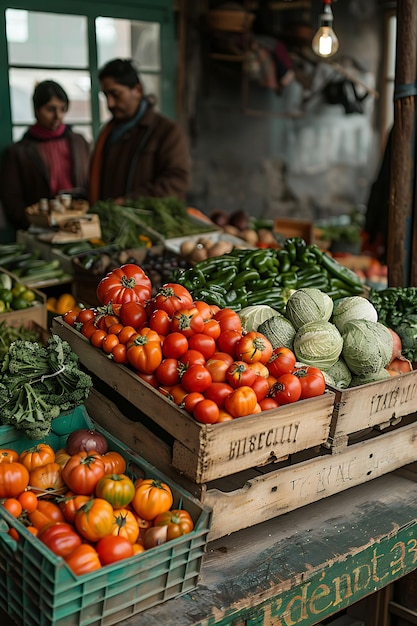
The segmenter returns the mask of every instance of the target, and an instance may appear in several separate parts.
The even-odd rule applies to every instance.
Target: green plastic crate
[[[0,508],[0,607],[17,623],[26,626],[78,626],[115,624],[149,608],[193,589],[197,586],[211,520],[211,510],[204,506],[171,480],[99,426],[93,423],[83,405],[70,412],[64,413],[54,420],[52,432],[45,440],[56,450],[65,445],[68,434],[77,429],[94,427],[107,438],[110,450],[121,452],[127,461],[127,473],[134,479],[145,476],[159,478],[170,485],[174,498],[174,507],[181,506],[189,511],[196,526],[192,532],[123,561],[107,566],[88,574],[75,576],[63,559],[55,555],[29,532],[4,509]],[[0,426],[0,447],[13,448],[20,452],[35,444],[12,427]],[[16,528],[20,537],[17,543],[7,533],[10,527]]]

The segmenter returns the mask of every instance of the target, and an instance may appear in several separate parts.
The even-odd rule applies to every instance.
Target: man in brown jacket
[[[104,127],[99,134],[92,157],[90,172],[90,204],[100,200],[112,200],[117,204],[122,204],[129,198],[134,199],[145,196],[162,197],[175,196],[183,200],[189,187],[190,173],[189,155],[186,138],[179,125],[155,111],[150,99],[144,96],[142,85],[131,60],[116,59],[107,63],[99,72],[101,88],[107,100],[107,106],[113,117]]]

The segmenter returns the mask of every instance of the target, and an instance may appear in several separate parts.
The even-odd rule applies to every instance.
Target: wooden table
[[[417,486],[412,475],[400,471],[374,480],[293,512],[210,543],[204,562],[200,584],[196,590],[119,623],[124,626],[160,626],[165,623],[174,626],[248,625],[253,626],[311,626],[353,604],[417,568]]]

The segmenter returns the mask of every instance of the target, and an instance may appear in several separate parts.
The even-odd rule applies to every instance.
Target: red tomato
[[[225,400],[225,408],[227,412],[231,414],[234,418],[246,416],[254,413],[257,402],[256,392],[250,386],[241,386],[233,391]]]
[[[104,339],[107,335],[106,331],[101,329],[96,329],[91,335],[89,339],[91,344],[95,347],[97,348],[101,348],[103,343]]]
[[[210,372],[211,373],[213,382],[226,382],[226,373],[228,368],[233,362],[233,357],[224,353],[217,352],[209,359],[207,361],[205,365]]]
[[[212,319],[213,315],[212,308],[211,310],[211,305],[203,301],[198,300],[193,303],[196,308],[198,308],[198,309],[202,316],[205,323],[206,322]]]
[[[73,327],[74,327],[76,323],[78,320],[78,314],[80,311],[80,309],[76,308],[69,311],[67,311],[63,316],[63,320],[69,325]]]
[[[184,409],[190,413],[192,413],[195,406],[200,401],[205,399],[205,396],[199,392],[191,392],[186,395],[184,399]]]
[[[202,316],[196,307],[178,309],[172,316],[170,327],[170,332],[180,332],[188,338],[197,333],[202,333],[204,326],[204,321]]]
[[[137,334],[137,330],[132,326],[125,326],[118,334],[118,338],[120,343],[123,344],[127,344],[131,338],[132,337]]]
[[[90,499],[86,504],[79,508],[75,515],[74,524],[79,534],[90,542],[96,542],[105,536],[111,534],[114,519],[113,508],[111,504],[104,499],[95,497]]]
[[[300,399],[304,399],[317,396],[323,395],[326,386],[326,382],[322,371],[318,368],[307,366],[294,367],[293,374],[299,378],[301,385],[301,394]]]
[[[277,401],[272,398],[268,397],[265,397],[265,398],[258,402],[260,406],[262,411],[264,411],[272,409],[279,407],[279,405]]]
[[[29,484],[29,477],[30,475],[28,470],[22,463],[15,461],[17,462],[5,463],[0,464],[0,499],[11,497],[13,498],[19,496]]]
[[[103,278],[100,281],[97,288],[97,297],[101,304],[105,305],[111,302],[118,304],[133,301],[144,303],[152,297],[152,285],[151,281],[140,266],[132,263],[128,263],[112,270]]]
[[[255,371],[249,367],[249,364],[243,361],[233,361],[226,371],[226,380],[233,388],[237,388],[243,386],[251,386],[255,379],[257,375]]]
[[[160,385],[171,386],[178,384],[180,381],[180,373],[178,360],[173,358],[167,358],[162,360],[161,364],[158,367],[155,372],[155,375]]]
[[[25,491],[20,494],[17,498],[21,505],[22,505],[22,509],[28,513],[31,513],[36,510],[38,503],[38,499],[35,493],[31,491]]]
[[[251,386],[254,391],[257,397],[258,402],[265,398],[269,391],[269,385],[267,379],[260,375],[256,375],[255,379]]]
[[[249,367],[254,370],[256,374],[266,378],[270,375],[268,368],[265,365],[258,361],[258,362],[253,363],[249,363]]]
[[[81,334],[88,339],[90,339],[91,335],[97,330],[97,327],[95,323],[95,318],[92,318],[87,321],[82,325],[81,330]]]
[[[101,564],[106,565],[133,556],[133,546],[126,538],[119,535],[109,535],[99,540],[96,545],[96,548]]]
[[[211,337],[215,340],[217,340],[221,332],[221,327],[218,321],[214,319],[210,319],[204,323],[204,326],[203,333]]]
[[[199,364],[195,364],[188,367],[182,376],[181,380],[181,384],[187,392],[191,392],[195,391],[200,392],[204,392],[212,382],[211,374],[207,368],[203,365]]]
[[[242,337],[242,332],[238,330],[228,329],[221,332],[217,340],[217,346],[220,351],[225,352],[229,354],[234,358],[236,353],[236,346]]]
[[[7,498],[2,501],[2,505],[10,514],[16,518],[18,518],[20,514],[21,514],[23,509],[22,505],[18,499],[14,498]]]
[[[174,332],[166,335],[163,342],[162,347],[163,354],[166,358],[170,358],[170,357],[178,359],[188,350],[188,340],[182,333],[178,332]]]
[[[242,333],[242,325],[241,320],[239,316],[236,312],[229,308],[223,308],[218,311],[214,316],[214,317],[220,324],[222,332],[226,330],[236,330]]]
[[[207,335],[203,333],[197,333],[189,338],[189,348],[196,350],[202,353],[206,360],[212,356],[216,350],[216,343],[214,338]]]
[[[136,329],[140,329],[147,321],[147,316],[144,305],[140,301],[131,300],[133,301],[124,302],[121,306],[119,312],[119,316],[124,326],[131,326]]]
[[[68,557],[75,549],[81,545],[82,539],[80,535],[74,530],[73,526],[66,522],[56,522],[41,529],[37,535],[40,540],[55,554],[64,558]]]
[[[217,422],[219,418],[219,408],[215,402],[209,399],[205,399],[196,404],[193,410],[193,415],[196,421],[207,424],[212,424]]]
[[[160,335],[165,336],[169,333],[171,320],[167,312],[160,309],[155,309],[152,313],[149,320],[149,327]]]
[[[276,400],[280,404],[286,404],[298,401],[301,396],[301,383],[299,378],[290,372],[289,374],[284,374],[280,376],[270,389],[269,396]]]
[[[233,419],[232,415],[223,409],[219,409],[219,418],[217,422],[217,423],[229,421],[233,421],[234,417]]]
[[[96,318],[96,326],[107,332],[108,332],[108,330],[112,325],[120,323],[120,319],[117,315],[113,314],[107,314],[103,313],[105,314],[99,314]]]
[[[118,337],[116,334],[108,333],[102,342],[102,348],[103,350],[106,354],[110,354],[115,347],[120,344]]]
[[[149,374],[145,374],[140,372],[136,372],[139,378],[140,378],[146,382],[153,387],[156,388],[159,386],[159,382],[157,378],[156,377],[155,373]]]
[[[71,457],[61,471],[62,477],[69,489],[75,493],[83,495],[89,495],[93,493],[97,482],[105,475],[105,466],[100,454],[94,451],[86,452],[83,451],[71,456]]]
[[[196,364],[205,365],[206,361],[205,357],[200,351],[196,350],[187,349],[187,350],[179,359],[180,363],[181,363],[187,367],[189,367]]]
[[[224,382],[212,382],[208,388],[204,391],[204,397],[215,402],[219,408],[223,408],[225,400],[228,395],[233,392],[233,388],[228,384]]]
[[[126,345],[122,343],[117,343],[112,349],[111,354],[111,358],[117,363],[127,364],[128,363],[127,354],[127,349]]]
[[[169,396],[172,400],[176,404],[179,406],[183,404],[188,392],[183,386],[182,384],[178,384],[171,387],[169,389]]]
[[[187,308],[193,306],[193,299],[191,293],[186,288],[179,284],[175,283],[164,283],[158,290],[155,296],[152,300],[153,307],[157,309],[161,309],[167,312],[170,317],[178,310],[182,308]]]
[[[65,559],[67,564],[76,575],[78,576],[101,568],[101,564],[98,553],[93,546],[83,543],[77,548]]]
[[[94,320],[97,314],[97,313],[96,309],[92,308],[87,308],[81,310],[78,315],[77,322],[81,324],[85,324],[87,321]]]
[[[289,348],[285,347],[278,347],[274,349],[270,358],[266,365],[270,373],[276,378],[278,378],[282,375],[287,373],[291,373],[296,363],[296,358],[293,352]]]
[[[268,361],[272,354],[273,350],[272,345],[268,339],[261,333],[257,331],[248,331],[239,341],[236,346],[236,357],[240,360],[250,363],[258,362],[265,363]]]

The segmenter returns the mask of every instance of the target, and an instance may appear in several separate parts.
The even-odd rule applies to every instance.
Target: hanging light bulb
[[[333,15],[331,5],[331,0],[323,0],[322,11],[319,20],[319,28],[315,34],[312,41],[312,49],[318,56],[325,57],[333,56],[337,52],[339,45],[338,40],[333,29]]]

